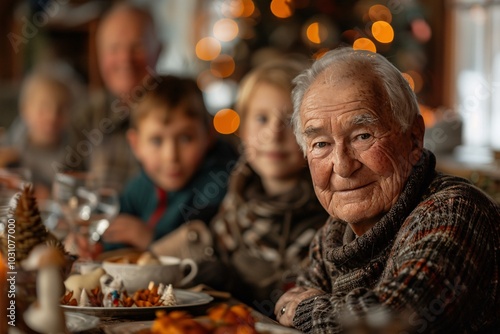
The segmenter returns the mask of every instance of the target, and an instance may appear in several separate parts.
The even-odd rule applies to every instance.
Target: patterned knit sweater
[[[304,300],[298,305],[293,322],[294,326],[306,333],[340,333],[345,331],[347,319],[364,319],[376,310],[384,309],[405,319],[406,331],[418,333],[452,333],[491,332],[499,333],[500,305],[499,279],[500,263],[500,208],[489,197],[463,179],[435,172],[435,156],[428,151],[424,151],[422,158],[414,168],[399,199],[387,214],[371,229],[361,236],[356,237],[346,222],[330,219],[317,234],[310,248],[311,265],[306,274],[298,279],[298,284],[323,290],[325,294]]]
[[[210,224],[216,243],[216,249],[220,260],[234,270],[234,279],[238,282],[233,289],[229,288],[233,295],[267,315],[271,315],[275,305],[271,306],[282,293],[293,285],[296,280],[298,272],[307,267],[309,246],[315,234],[324,224],[328,216],[315,195],[308,169],[304,169],[298,177],[295,188],[284,194],[269,196],[264,190],[260,177],[243,158],[235,169],[230,179],[228,192],[217,215]]]

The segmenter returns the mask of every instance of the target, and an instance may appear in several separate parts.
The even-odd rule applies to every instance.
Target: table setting
[[[8,203],[9,217],[17,221],[15,233],[19,236],[27,236],[18,240],[23,251],[16,254],[16,266],[18,282],[15,298],[18,328],[23,333],[52,333],[57,332],[94,334],[137,333],[144,334],[165,316],[174,315],[181,311],[182,316],[205,325],[202,333],[217,333],[216,329],[236,325],[219,320],[207,324],[207,318],[218,308],[240,308],[247,311],[251,333],[277,334],[298,332],[282,326],[256,310],[245,305],[224,291],[216,291],[205,285],[191,286],[198,269],[196,262],[188,258],[182,259],[170,256],[155,256],[148,252],[139,252],[127,249],[97,256],[81,257],[75,262],[75,257],[65,250],[59,237],[72,233],[84,234],[89,243],[97,243],[111,220],[118,212],[119,208],[116,193],[100,185],[83,173],[58,173],[54,181],[52,198],[49,207],[38,205],[32,186],[27,182],[19,184],[15,189],[16,193]],[[3,251],[2,264],[6,264],[7,253]],[[1,274],[7,276],[7,267],[2,267]],[[24,231],[41,231],[34,234]],[[5,293],[7,286],[0,286]]]

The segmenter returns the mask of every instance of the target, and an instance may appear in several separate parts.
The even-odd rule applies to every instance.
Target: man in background
[[[138,100],[145,92],[154,88],[158,83],[155,71],[155,66],[162,48],[155,30],[153,19],[150,13],[142,9],[129,4],[121,3],[110,8],[101,21],[97,31],[96,41],[98,63],[101,76],[105,87],[103,91],[94,95],[91,102],[92,108],[83,115],[81,124],[77,124],[81,129],[82,139],[75,149],[76,153],[81,155],[87,162],[91,172],[119,190],[138,170],[138,165],[129,148],[125,134],[129,125],[130,106]]]

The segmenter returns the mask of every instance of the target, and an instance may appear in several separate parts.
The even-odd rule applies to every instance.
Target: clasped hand
[[[318,295],[324,294],[324,292],[320,290],[312,288],[298,287],[294,287],[283,294],[277,302],[275,308],[274,312],[279,323],[283,325],[288,327],[292,327],[295,314],[297,306],[304,300]]]

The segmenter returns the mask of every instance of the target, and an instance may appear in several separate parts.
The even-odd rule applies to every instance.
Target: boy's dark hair
[[[201,121],[208,131],[211,126],[212,117],[207,110],[203,99],[203,95],[197,84],[193,79],[187,78],[182,78],[170,75],[156,77],[157,85],[153,88],[145,91],[140,100],[132,107],[131,114],[131,127],[136,128],[141,120],[153,112],[162,111],[161,115],[163,123],[168,123],[172,117],[172,113],[181,111],[185,116],[197,119]]]

